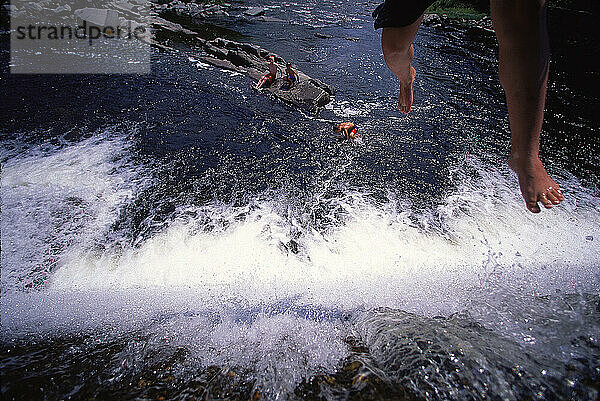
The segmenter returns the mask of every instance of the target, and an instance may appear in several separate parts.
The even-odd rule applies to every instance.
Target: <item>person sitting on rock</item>
[[[276,78],[278,70],[282,76],[283,75],[279,67],[274,63],[275,59],[272,54],[269,58],[270,62],[269,63],[269,73],[262,76],[255,87],[257,89],[262,88],[265,84],[268,86],[272,85]]]
[[[288,85],[285,85],[289,88],[293,87],[296,82],[299,82],[299,77],[296,71],[292,69],[292,67],[291,63],[287,63],[286,66],[285,75],[283,78],[284,82]]]
[[[337,136],[336,139],[341,140],[353,140],[357,138],[358,134],[358,127],[354,123],[350,122],[343,122],[345,123],[334,124],[333,128],[335,133],[343,133],[343,135]]]

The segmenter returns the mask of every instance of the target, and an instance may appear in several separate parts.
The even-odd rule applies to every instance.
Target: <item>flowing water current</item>
[[[294,3],[243,1],[234,6],[266,5],[267,20],[224,19],[211,29],[236,40],[250,42],[281,55],[304,72],[337,88],[333,101],[317,115],[305,114],[253,89],[249,77],[206,65],[194,44],[167,39],[174,51],[154,51],[152,75],[14,76],[2,71],[1,298],[0,360],[3,399],[370,399],[511,400],[534,399],[596,399],[600,390],[600,213],[597,73],[567,62],[558,42],[550,83],[541,155],[550,172],[564,189],[566,202],[536,216],[525,210],[515,177],[506,167],[510,137],[503,94],[497,77],[495,36],[475,29],[421,27],[415,43],[417,77],[414,110],[405,118],[395,108],[398,83],[385,66],[369,14],[376,2],[314,1]],[[355,143],[334,142],[331,123],[354,120],[363,137]],[[8,58],[7,34],[2,35],[2,59]]]

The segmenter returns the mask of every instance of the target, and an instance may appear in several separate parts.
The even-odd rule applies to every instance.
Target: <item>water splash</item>
[[[146,172],[123,156],[127,141],[93,138],[55,153],[29,153],[8,160],[3,167],[3,268],[2,337],[6,339],[91,333],[115,338],[130,332],[145,333],[144,354],[156,349],[186,347],[187,355],[174,371],[181,380],[187,380],[201,367],[220,365],[239,371],[256,387],[275,397],[291,393],[301,381],[315,374],[334,371],[349,352],[344,336],[355,330],[369,348],[375,368],[394,382],[405,385],[391,358],[408,366],[426,361],[427,370],[414,370],[406,377],[416,394],[421,387],[441,398],[482,397],[488,391],[518,400],[521,393],[511,387],[517,381],[526,395],[542,387],[563,391],[537,371],[547,362],[555,381],[568,376],[563,367],[576,351],[593,358],[592,345],[565,346],[573,337],[592,338],[597,326],[583,307],[568,312],[568,303],[556,301],[571,293],[597,292],[599,251],[588,238],[600,237],[599,201],[596,194],[580,186],[574,178],[563,180],[567,199],[562,206],[533,217],[524,209],[514,176],[472,156],[452,174],[456,186],[435,209],[415,213],[398,192],[390,191],[387,199],[376,199],[338,179],[326,183],[308,199],[292,199],[282,190],[271,190],[241,206],[209,201],[205,206],[181,205],[156,233],[128,246],[93,245],[128,233],[110,231],[122,208],[135,198],[135,191],[147,182]],[[440,343],[435,353],[410,362],[413,352],[402,343],[424,331],[429,342]],[[486,344],[467,340],[469,323],[490,334],[494,346],[512,350],[509,354],[484,352]],[[144,358],[132,339],[117,360]],[[481,369],[485,371],[473,385],[455,393],[452,388]],[[58,230],[57,216],[80,222],[76,230]],[[430,319],[467,311],[467,321]],[[433,374],[445,361],[462,372]],[[451,348],[459,345],[471,347],[453,361]],[[456,333],[435,340],[441,326]],[[552,317],[558,320],[555,337],[547,327]],[[387,315],[371,311],[380,307],[394,308]],[[48,266],[48,254],[56,262],[40,274],[39,266]],[[527,345],[532,362],[518,354]],[[37,282],[28,293],[22,292],[25,283]],[[520,366],[524,375],[515,379],[515,366]],[[399,345],[392,350],[382,346],[391,342]],[[72,208],[72,197],[82,200]],[[550,295],[550,305],[539,300]],[[561,350],[560,357],[546,359]]]

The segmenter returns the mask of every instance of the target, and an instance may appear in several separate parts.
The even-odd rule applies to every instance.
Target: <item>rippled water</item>
[[[561,206],[534,216],[525,210],[515,178],[505,166],[509,137],[504,102],[496,71],[494,37],[465,28],[441,30],[423,27],[416,39],[415,107],[407,118],[394,110],[397,85],[381,58],[378,32],[372,30],[369,14],[374,2],[268,3],[267,14],[283,22],[238,19],[218,22],[237,36],[282,55],[308,74],[337,87],[334,101],[317,116],[306,115],[254,91],[249,78],[200,63],[198,49],[175,42],[176,52],[156,52],[150,76],[2,76],[5,102],[2,106],[2,319],[0,356],[3,399],[243,398],[286,399],[408,398],[427,399],[595,399],[599,388],[600,198],[598,192],[598,97],[589,87],[598,83],[574,80],[558,39],[543,138],[544,162],[565,189],[567,199]],[[340,144],[332,140],[331,121],[355,120],[364,136],[357,144]],[[594,71],[582,70],[584,78],[597,78]],[[248,7],[259,2],[234,3]],[[8,46],[3,36],[3,58]]]

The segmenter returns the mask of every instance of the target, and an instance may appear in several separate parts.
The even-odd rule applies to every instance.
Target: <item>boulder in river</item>
[[[31,3],[27,3],[25,4],[25,8],[27,8],[33,11],[39,12],[43,10],[43,8],[40,4],[32,2]]]
[[[2,8],[10,13],[13,13],[18,11],[18,9],[16,5],[12,4],[4,4],[3,3]]]
[[[279,68],[284,72],[286,63],[284,59],[255,45],[218,38],[213,40],[198,39],[207,55],[201,57],[205,62],[218,67],[240,72],[258,81],[263,74],[268,73],[269,55],[273,55]],[[299,81],[290,88],[279,78],[270,86],[263,89],[278,98],[287,103],[311,112],[316,112],[330,102],[334,89],[320,81],[310,77],[298,70]]]
[[[75,16],[81,19],[86,21],[91,24],[102,27],[109,27],[107,26],[116,27],[120,24],[118,13],[116,10],[108,9],[86,8],[82,8],[74,11]]]
[[[264,15],[265,11],[265,9],[261,7],[254,7],[244,11],[244,15],[245,14],[249,16],[257,16]]]

